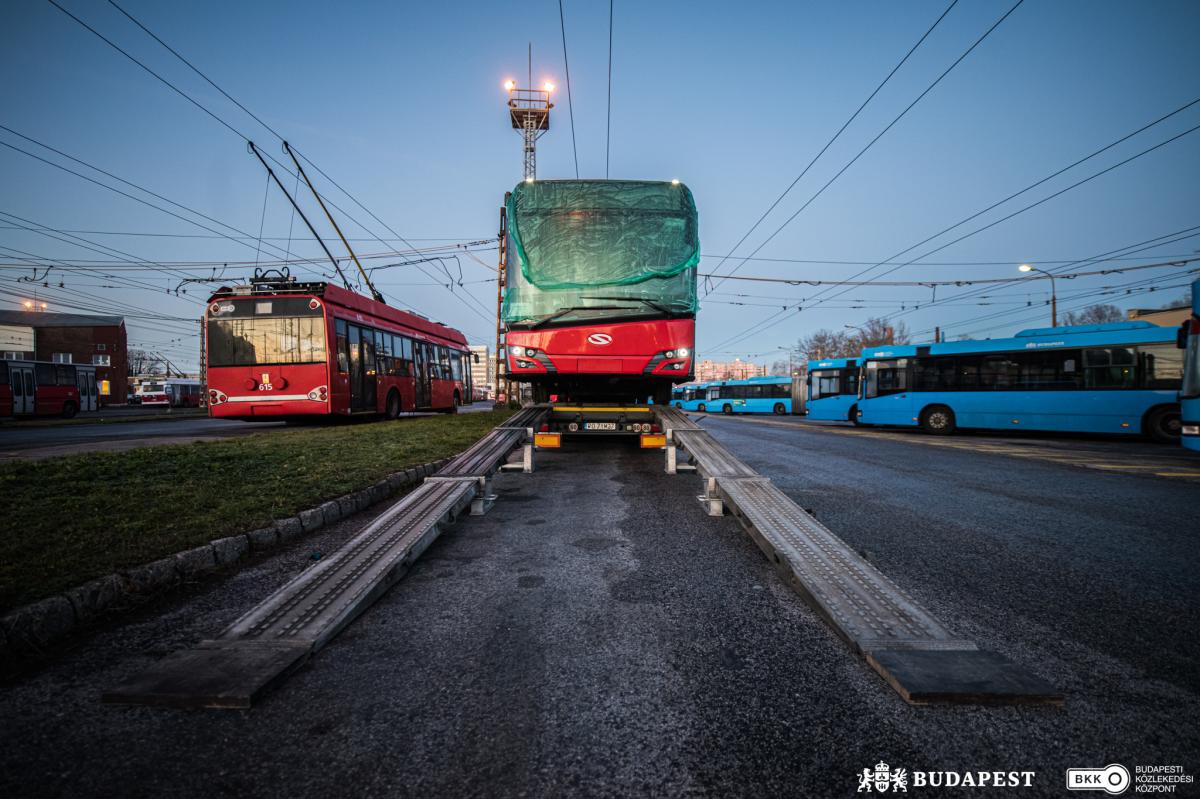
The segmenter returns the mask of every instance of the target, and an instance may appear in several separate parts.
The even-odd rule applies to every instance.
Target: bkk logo
[[[1072,790],[1103,791],[1111,795],[1118,795],[1125,792],[1129,786],[1131,781],[1130,772],[1121,764],[1111,764],[1104,768],[1074,768],[1066,770],[1066,780],[1068,789]]]
[[[891,769],[887,763],[881,761],[873,769],[863,769],[859,777],[858,793],[908,793],[908,787],[921,788],[1031,787],[1035,771],[911,771],[903,768]]]
[[[588,342],[597,345],[604,346],[610,344],[612,341],[612,336],[602,333],[595,333],[588,336]]]

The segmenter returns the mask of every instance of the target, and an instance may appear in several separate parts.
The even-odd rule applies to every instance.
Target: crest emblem
[[[601,346],[606,346],[612,342],[612,336],[604,333],[595,333],[588,336],[587,340],[590,343]]]

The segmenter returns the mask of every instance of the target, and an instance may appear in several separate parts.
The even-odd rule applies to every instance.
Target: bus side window
[[[35,365],[36,381],[38,385],[45,385],[47,386],[56,384],[57,378],[54,364],[40,363]]]
[[[336,336],[337,368],[340,373],[348,373],[349,369],[349,352],[348,347],[347,324],[345,320],[337,319],[335,323]]]
[[[402,364],[401,368],[403,376],[411,376],[414,374],[413,363],[413,344],[412,340],[406,337],[401,337],[401,352]]]
[[[1114,348],[1084,349],[1084,385],[1088,388],[1132,388],[1135,380],[1132,350],[1115,346]]]
[[[452,351],[450,354],[451,378],[455,381],[460,381],[462,376],[462,371],[461,354]]]
[[[1139,347],[1139,355],[1141,359],[1139,366],[1145,388],[1154,389],[1179,390],[1182,382],[1183,362],[1183,351],[1169,344],[1147,345]]]

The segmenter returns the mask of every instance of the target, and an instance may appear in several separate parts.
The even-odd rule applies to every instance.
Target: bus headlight
[[[686,357],[690,354],[690,350],[685,347],[681,347],[676,350],[676,355],[682,358]]]

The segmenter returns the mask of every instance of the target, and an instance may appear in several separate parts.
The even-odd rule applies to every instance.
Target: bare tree
[[[790,376],[792,367],[792,362],[783,360],[773,361],[768,372],[772,376]]]
[[[130,376],[145,375],[158,375],[163,372],[162,361],[160,357],[144,349],[134,348],[127,351],[127,371]]]
[[[866,348],[891,344],[908,344],[911,340],[909,330],[904,322],[892,323],[884,317],[869,318],[863,325],[857,326],[851,340],[855,354]]]
[[[1119,308],[1110,304],[1096,304],[1084,308],[1078,311],[1069,311],[1062,315],[1061,323],[1065,326],[1097,324],[1116,322],[1125,320],[1125,316]]]
[[[800,339],[795,346],[794,350],[798,359],[802,361],[846,357],[854,355],[856,351],[850,336],[845,333],[826,329],[820,329],[809,335]]]

